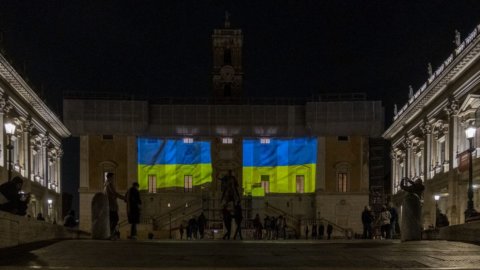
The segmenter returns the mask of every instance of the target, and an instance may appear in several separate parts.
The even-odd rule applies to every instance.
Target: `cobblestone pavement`
[[[192,241],[108,241],[82,240],[69,240],[27,247],[0,250],[0,269],[158,269],[351,269],[480,269],[480,246],[460,242],[432,241],[406,242],[378,240],[372,241],[359,240],[341,241]]]

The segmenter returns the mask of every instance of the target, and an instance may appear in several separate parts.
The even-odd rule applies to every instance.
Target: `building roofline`
[[[40,117],[44,121],[60,136],[64,138],[71,136],[70,132],[57,116],[38,96],[35,92],[24,80],[16,71],[4,57],[4,56],[0,54],[0,75],[17,94],[27,103],[31,105],[33,109]]]
[[[436,70],[420,88],[398,112],[394,117],[394,121],[387,130],[383,133],[382,137],[388,140],[394,137],[401,129],[407,123],[417,114],[419,109],[420,109],[433,98],[437,96],[441,91],[445,90],[447,84],[460,73],[464,71],[466,67],[476,59],[475,54],[480,51],[480,23],[447,58]]]

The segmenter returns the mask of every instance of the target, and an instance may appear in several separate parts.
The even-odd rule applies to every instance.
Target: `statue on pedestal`
[[[418,178],[413,181],[407,178],[403,178],[400,183],[400,186],[402,190],[406,191],[406,195],[403,202],[403,209],[401,227],[401,240],[404,241],[421,240],[422,227],[421,216],[421,208],[422,210],[421,200],[422,194],[425,188],[420,178]]]

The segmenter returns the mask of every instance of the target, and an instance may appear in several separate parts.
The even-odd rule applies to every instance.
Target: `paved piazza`
[[[124,241],[69,240],[21,248],[5,249],[0,251],[0,269],[158,269],[480,269],[480,246],[466,243],[441,241],[426,241],[401,243],[397,241],[366,241],[362,240],[342,241],[242,241]]]

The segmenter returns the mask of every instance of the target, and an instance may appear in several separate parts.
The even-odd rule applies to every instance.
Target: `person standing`
[[[180,239],[181,240],[183,240],[184,229],[183,222],[182,222],[179,227]]]
[[[312,226],[312,240],[317,240],[317,225],[315,222]]]
[[[227,204],[225,204],[223,209],[222,212],[223,219],[224,225],[226,232],[223,237],[224,240],[228,239],[229,241],[231,233],[231,228],[232,216],[230,212],[227,207]]]
[[[262,224],[260,220],[259,214],[256,214],[256,215],[253,221],[253,225],[255,230],[254,239],[259,240],[263,239],[262,238]]]
[[[115,188],[114,179],[114,173],[109,172],[106,176],[106,179],[104,191],[107,196],[109,209],[110,231],[110,239],[114,240],[119,238],[117,227],[119,219],[118,210],[117,197],[125,201],[125,197],[118,193]]]
[[[203,212],[201,212],[200,216],[198,218],[197,222],[200,235],[200,239],[203,239],[204,237],[204,233],[206,224],[206,220],[205,216]]]
[[[308,225],[306,225],[305,228],[305,234],[306,240],[308,240],[309,230]]]
[[[140,221],[140,205],[142,204],[139,191],[139,184],[136,182],[134,182],[131,187],[128,191],[126,195],[127,208],[128,222],[131,224],[130,239],[136,239],[137,231],[137,225]]]
[[[238,202],[235,206],[234,212],[234,216],[236,225],[236,231],[235,231],[233,239],[235,240],[238,233],[240,240],[243,240],[241,230],[241,224],[243,219],[242,208],[240,202]]]
[[[327,239],[329,240],[331,239],[331,235],[333,231],[333,226],[329,223],[328,222],[327,229]]]
[[[361,216],[363,227],[363,239],[372,239],[372,223],[374,220],[374,218],[369,206],[365,206]]]
[[[388,207],[388,209],[391,215],[390,224],[390,238],[394,238],[396,234],[396,226],[398,222],[398,213],[392,202],[389,202]]]
[[[325,228],[323,223],[320,223],[319,227],[318,238],[322,240],[323,240]]]
[[[391,215],[385,205],[384,205],[380,214],[380,218],[381,230],[382,238],[388,239],[389,237],[390,239],[390,223]]]

